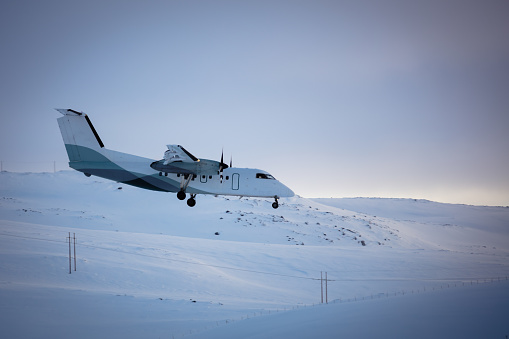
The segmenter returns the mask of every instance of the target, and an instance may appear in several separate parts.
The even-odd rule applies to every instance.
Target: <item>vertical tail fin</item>
[[[105,147],[90,120],[86,114],[70,109],[55,109],[64,115],[57,119],[70,162],[91,160],[90,155],[96,152],[90,152],[90,150],[101,153],[100,150]]]

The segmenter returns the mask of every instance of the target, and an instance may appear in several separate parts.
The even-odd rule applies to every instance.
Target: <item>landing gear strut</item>
[[[276,196],[275,197],[274,196],[275,202],[272,203],[272,207],[275,209],[277,209],[279,206],[278,201],[278,197]]]
[[[181,176],[183,177],[182,178],[180,184],[180,189],[178,193],[177,194],[177,198],[180,200],[185,200],[186,196],[185,192],[190,182],[194,175],[186,174]],[[188,201],[188,205],[192,207],[193,206],[194,206],[196,202],[195,203],[194,196],[196,195],[191,195],[191,197]]]

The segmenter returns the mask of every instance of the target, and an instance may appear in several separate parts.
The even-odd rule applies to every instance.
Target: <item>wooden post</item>
[[[321,303],[323,303],[323,281],[322,270],[321,273]]]
[[[71,242],[70,231],[69,234],[68,238],[69,242],[69,274],[71,274]]]
[[[73,233],[74,250],[74,271],[76,271],[76,240],[75,233]]]

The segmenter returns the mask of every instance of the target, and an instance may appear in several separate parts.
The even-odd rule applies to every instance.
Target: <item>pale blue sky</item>
[[[445,202],[499,205],[509,205],[509,6],[508,0],[464,1],[65,1],[3,1],[0,7],[0,92],[0,159],[7,163],[26,161],[67,161],[53,108],[71,108],[88,113],[106,147],[160,160],[167,144],[181,144],[198,157],[219,159],[223,146],[227,160],[232,153],[235,166],[265,169],[304,197],[341,197],[364,196],[422,198]]]

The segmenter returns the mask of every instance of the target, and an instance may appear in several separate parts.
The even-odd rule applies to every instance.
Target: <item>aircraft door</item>
[[[239,190],[239,182],[240,174],[236,173],[235,172],[232,176],[232,190]]]

